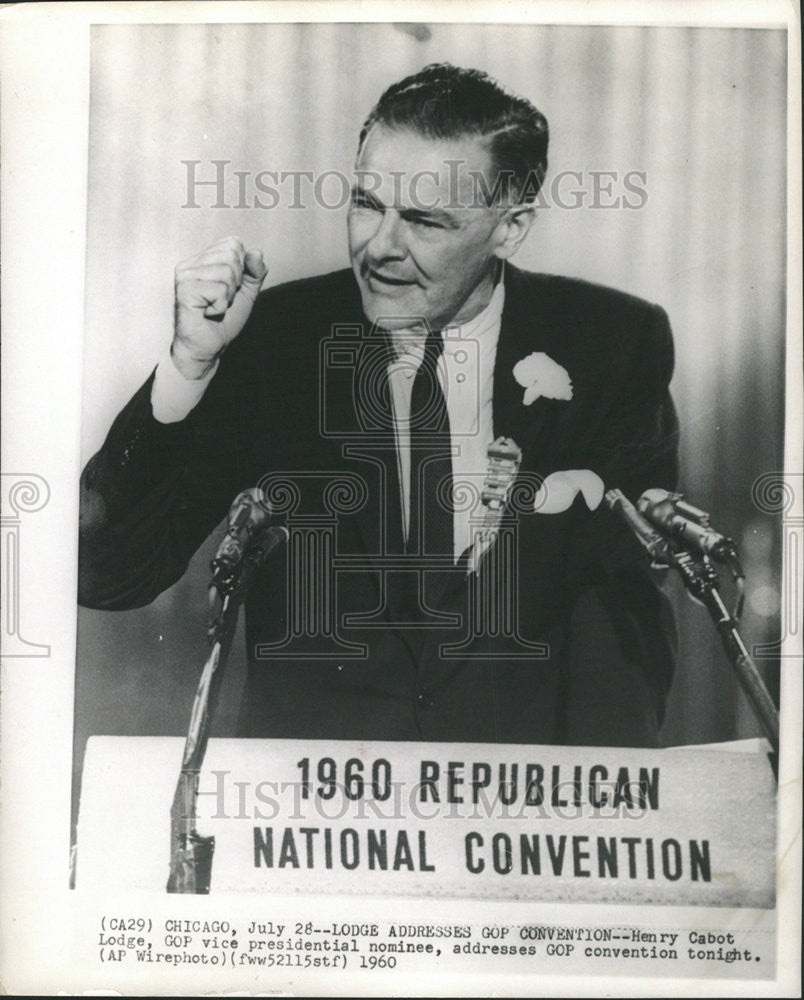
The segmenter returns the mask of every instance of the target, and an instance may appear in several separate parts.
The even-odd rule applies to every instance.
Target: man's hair
[[[392,129],[413,131],[428,138],[447,139],[477,136],[487,140],[495,177],[490,192],[487,185],[484,194],[488,202],[508,200],[518,203],[532,202],[536,198],[547,168],[548,124],[543,114],[527,100],[510,93],[481,70],[457,67],[447,63],[429,64],[418,72],[390,86],[383,94],[368,116],[361,130],[358,148],[359,153],[371,128],[378,123]]]

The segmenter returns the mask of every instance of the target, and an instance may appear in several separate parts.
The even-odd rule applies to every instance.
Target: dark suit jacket
[[[536,514],[522,501],[505,514],[511,559],[491,558],[468,586],[463,570],[425,575],[426,615],[403,627],[384,559],[387,523],[385,492],[397,475],[386,389],[381,382],[386,348],[380,332],[369,329],[351,271],[342,271],[277,287],[261,294],[246,328],[227,351],[201,403],[183,422],[162,426],[151,415],[150,378],[117,418],[103,446],[83,471],[79,587],[81,604],[113,610],[142,606],[181,577],[194,551],[226,514],[237,492],[262,481],[291,528],[291,544],[277,553],[254,582],[245,611],[249,667],[240,734],[254,736],[654,746],[673,669],[673,621],[635,540],[603,505],[591,513],[580,496],[564,514]],[[521,492],[556,470],[589,469],[634,500],[649,486],[674,487],[677,471],[677,421],[668,388],[673,366],[672,338],[664,311],[634,297],[580,281],[523,272],[507,266],[505,304],[494,372],[493,433],[512,437],[522,449]],[[540,398],[527,407],[512,373],[515,363],[537,350],[566,368],[574,387],[571,401]],[[509,613],[475,613],[489,585]]]

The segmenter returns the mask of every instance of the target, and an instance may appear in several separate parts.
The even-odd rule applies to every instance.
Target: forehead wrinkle
[[[493,160],[488,139],[480,135],[469,134],[453,138],[433,138],[409,129],[391,129],[378,122],[371,128],[359,150],[355,162],[355,173],[380,177],[382,188],[391,187],[396,194],[409,185],[412,179],[416,177],[416,194],[420,201],[432,202],[434,198],[449,202],[456,197],[464,204],[471,204],[475,185],[473,175],[479,173],[487,178],[493,171]],[[451,190],[457,175],[458,191]]]

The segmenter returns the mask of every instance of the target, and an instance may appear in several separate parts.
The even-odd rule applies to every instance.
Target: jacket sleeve
[[[643,549],[620,519],[603,503],[591,514],[580,500],[577,521],[568,546],[567,577],[573,599],[569,637],[567,742],[592,745],[611,741],[611,732],[618,733],[621,745],[649,745],[656,743],[675,663],[676,637],[671,606],[658,581],[663,571],[652,570]],[[673,370],[673,341],[667,316],[659,307],[650,307],[621,371],[613,402],[602,417],[590,463],[608,489],[617,487],[634,503],[648,487],[675,488],[678,474],[678,423],[669,385]]]
[[[256,484],[250,446],[248,379],[238,386],[237,369],[224,355],[219,370],[198,406],[182,421],[164,425],[154,418],[151,406],[152,374],[116,418],[101,449],[86,465],[80,483],[79,603],[90,608],[121,610],[144,606],[181,577],[196,549],[225,516],[234,497],[242,489]]]

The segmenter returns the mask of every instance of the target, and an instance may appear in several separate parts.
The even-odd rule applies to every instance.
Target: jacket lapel
[[[523,402],[524,389],[514,378],[513,369],[517,362],[532,353],[542,351],[550,353],[551,331],[548,324],[548,302],[543,283],[535,276],[528,276],[507,263],[505,276],[506,286],[505,302],[495,362],[493,381],[493,424],[495,438],[501,436],[510,437],[521,448],[523,456],[522,469],[532,471],[538,469],[549,444],[558,416],[558,409],[554,401],[541,397],[526,407]]]

